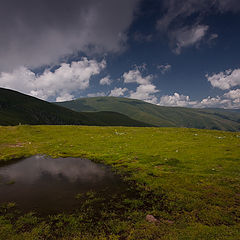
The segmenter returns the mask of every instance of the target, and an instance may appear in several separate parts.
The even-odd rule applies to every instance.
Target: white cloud
[[[201,100],[196,106],[196,107],[205,108],[220,108],[218,107],[227,108],[232,108],[231,100],[227,99],[222,99],[222,98],[218,96],[216,97],[212,97],[208,96],[207,98]]]
[[[107,95],[103,92],[99,92],[95,93],[90,93],[86,95],[89,97],[98,97],[105,96]]]
[[[99,83],[101,84],[99,85],[110,85],[112,81],[111,82],[110,76],[105,76],[107,77],[102,78]]]
[[[232,90],[227,93],[224,94],[225,97],[232,99],[240,99],[240,89],[235,89],[237,90]]]
[[[64,93],[62,94],[58,97],[56,98],[56,102],[59,102],[70,101],[74,99],[74,95],[72,95],[68,93]]]
[[[240,108],[240,89],[235,89],[237,90],[232,90],[227,93],[224,94],[224,98],[225,97],[229,99],[231,99],[232,103],[231,109],[232,108]]]
[[[153,75],[151,75],[143,76],[140,70],[144,70],[146,69],[146,65],[145,64],[141,66],[137,66],[135,70],[130,70],[130,71],[123,74],[124,83],[136,83],[140,85],[136,88],[136,91],[131,91],[129,97],[135,99],[137,99],[156,104],[157,103],[157,99],[154,94],[160,91],[156,89],[156,86],[151,83],[152,79],[153,79]]]
[[[174,95],[168,95],[162,96],[160,100],[159,105],[168,106],[190,107],[197,108],[225,108],[229,109],[240,108],[240,89],[236,89],[238,90],[233,90],[227,93],[222,96],[211,97],[209,96],[199,101],[192,101],[189,96],[186,96],[178,93],[174,93]]]
[[[157,99],[154,94],[160,91],[158,90],[157,90],[155,85],[151,84],[147,84],[145,85],[139,85],[134,93],[134,91],[131,91],[130,94],[129,98],[137,99],[152,103],[156,104],[157,103]]]
[[[112,90],[111,91],[109,95],[110,96],[118,97],[123,96],[124,96],[125,92],[129,91],[128,90],[127,88],[120,88],[122,87],[118,88],[116,87]]]
[[[143,78],[142,74],[138,68],[134,69],[136,70],[130,70],[129,72],[125,72],[123,75],[124,83],[135,83],[142,84],[146,85],[144,84],[149,84],[151,81],[153,77],[152,75],[148,75],[144,77]]]
[[[172,94],[174,95],[166,95],[162,96],[160,100],[159,105],[168,106],[172,106],[187,107],[191,107],[198,103],[195,101],[191,101],[189,96],[187,96],[177,93]]]
[[[240,85],[240,69],[238,69],[232,70],[230,69],[223,72],[219,72],[221,73],[211,75],[211,76],[207,74],[206,77],[213,87],[219,88],[223,90],[229,89],[232,87]]]
[[[50,98],[54,98],[58,101],[67,100],[71,99],[73,95],[72,94],[73,92],[86,89],[89,85],[90,78],[94,75],[96,75],[100,73],[102,69],[104,69],[106,65],[105,61],[98,62],[94,60],[89,60],[86,58],[82,58],[81,61],[75,62],[70,63],[72,64],[62,63],[60,67],[53,72],[47,69],[41,74],[37,75],[33,72],[25,67],[21,67],[17,69],[10,73],[2,72],[0,76],[0,86],[6,88],[12,89],[46,100]]]
[[[163,63],[162,65],[158,65],[157,68],[162,72],[160,73],[164,74],[169,71],[170,71],[172,66],[170,64],[166,64],[164,65]]]
[[[206,34],[208,30],[209,27],[206,25],[196,25],[189,27],[184,27],[171,32],[170,34],[170,38],[173,43],[175,46],[174,52],[177,54],[180,54],[182,50],[182,48],[184,48],[198,44],[203,38]]]

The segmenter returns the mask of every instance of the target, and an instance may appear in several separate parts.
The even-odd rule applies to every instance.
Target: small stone
[[[158,221],[153,215],[147,215],[146,217],[146,221],[151,222],[149,223],[154,223]]]

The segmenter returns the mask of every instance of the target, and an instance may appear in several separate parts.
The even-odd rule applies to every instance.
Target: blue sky
[[[192,0],[181,1],[177,0],[130,0],[116,1],[108,0],[96,1],[74,0],[70,1],[43,0],[38,7],[34,6],[30,0],[23,0],[20,4],[15,0],[15,4],[3,0],[3,6],[0,13],[0,27],[1,31],[0,50],[0,87],[13,89],[49,101],[60,101],[71,100],[79,97],[110,96],[130,97],[165,106],[206,107],[240,108],[240,62],[239,58],[240,48],[240,3],[236,0],[204,0],[200,1]]]

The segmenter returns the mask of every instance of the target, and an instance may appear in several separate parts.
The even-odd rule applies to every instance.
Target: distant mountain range
[[[136,120],[157,126],[166,127],[182,127],[206,129],[213,129],[233,131],[240,131],[240,114],[239,110],[211,109],[200,109],[177,107],[168,107],[160,106],[133,99],[112,97],[94,97],[92,98],[81,98],[71,101],[56,103],[58,106],[62,106],[78,112],[114,111],[128,116],[129,117]]]
[[[56,103],[50,103],[9,89],[0,88],[0,125],[11,125],[26,124],[39,125],[43,124],[54,125],[85,125],[108,126],[149,126],[172,127],[187,127],[204,129],[215,129],[233,131],[240,131],[240,114],[239,110],[209,109],[199,109],[176,107],[166,107],[155,105],[141,101],[127,98],[107,97],[82,98],[71,101]]]
[[[85,125],[108,126],[152,126],[152,125],[134,120],[120,113],[107,111],[95,112],[83,112],[79,113],[57,105],[44,101],[38,99],[15,91],[6,89],[0,88],[0,125],[11,125],[26,124],[39,125],[43,124],[54,125]]]

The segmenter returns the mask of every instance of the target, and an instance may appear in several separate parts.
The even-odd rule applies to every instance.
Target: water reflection
[[[54,159],[44,156],[34,156],[0,168],[0,204],[6,202],[14,201],[24,211],[28,211],[35,210],[42,213],[52,213],[64,211],[71,211],[78,207],[79,202],[75,198],[76,194],[81,193],[85,193],[90,190],[104,193],[106,197],[113,194],[125,191],[127,187],[120,177],[112,172],[110,168],[100,164],[96,164],[87,159],[73,158],[62,158]]]
[[[17,182],[21,181],[21,182],[26,184],[30,183],[31,184],[40,179],[44,175],[48,174],[55,178],[60,177],[64,177],[68,180],[72,182],[79,180],[84,181],[97,181],[103,178],[107,173],[109,176],[110,172],[107,169],[100,165],[98,165],[87,159],[63,158],[53,159],[49,157],[37,155],[26,159],[13,165],[7,166],[0,169],[0,175],[6,179],[12,179]]]

